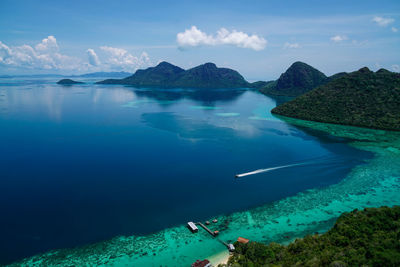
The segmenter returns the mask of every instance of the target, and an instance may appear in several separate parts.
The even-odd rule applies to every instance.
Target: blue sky
[[[292,63],[298,60],[308,63],[329,75],[342,71],[351,71],[367,66],[374,70],[383,67],[393,71],[399,71],[400,59],[400,1],[283,1],[85,1],[35,1],[1,0],[0,7],[0,74],[43,73],[83,73],[95,71],[130,71],[155,65],[163,59],[186,69],[206,62],[213,62],[220,66],[236,69],[248,80],[265,80],[276,79]]]

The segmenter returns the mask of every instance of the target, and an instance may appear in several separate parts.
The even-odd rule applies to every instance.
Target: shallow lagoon
[[[286,242],[295,236],[325,229],[331,225],[340,212],[364,205],[395,204],[396,197],[386,193],[379,197],[372,197],[369,193],[373,173],[367,175],[369,166],[377,164],[376,170],[386,169],[387,176],[379,174],[386,183],[396,169],[376,163],[375,150],[362,147],[355,141],[358,137],[334,134],[325,129],[312,130],[274,117],[269,112],[278,101],[250,91],[142,90],[119,86],[96,86],[91,84],[75,86],[57,86],[50,80],[14,84],[12,80],[0,86],[0,137],[2,178],[0,183],[2,210],[6,219],[1,222],[1,261],[6,262],[55,248],[64,248],[91,243],[122,235],[130,237],[120,237],[73,250],[62,250],[31,259],[38,263],[45,261],[55,264],[59,261],[78,264],[82,262],[147,265],[186,265],[198,258],[204,258],[224,250],[223,246],[203,232],[193,235],[183,226],[188,220],[200,221],[218,216],[220,223],[212,227],[221,230],[220,239],[233,241],[240,235],[253,240]],[[236,180],[234,174],[295,163],[303,164]],[[353,181],[361,173],[365,173],[369,178]],[[398,193],[398,187],[390,185],[390,189]]]

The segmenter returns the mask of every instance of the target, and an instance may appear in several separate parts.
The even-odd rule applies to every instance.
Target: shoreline
[[[317,121],[309,120],[302,118],[292,117],[273,112],[271,109],[271,114],[275,117],[284,121],[288,122],[293,120],[300,121],[304,122],[304,124],[311,123],[325,124],[330,125],[347,127],[351,127],[368,130],[381,131],[385,131],[397,133],[400,133],[400,130],[396,129],[382,128],[376,128],[359,125],[344,124],[331,122]]]
[[[217,266],[220,264],[227,264],[228,261],[231,255],[230,254],[227,250],[223,250],[225,251],[221,251],[220,253],[214,254],[212,256],[208,257],[208,259],[212,265],[216,267]]]

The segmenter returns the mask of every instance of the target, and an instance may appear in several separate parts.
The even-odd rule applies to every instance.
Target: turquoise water
[[[336,184],[320,189],[311,189],[291,197],[246,211],[218,217],[219,221],[218,229],[223,229],[219,238],[229,241],[241,236],[254,240],[267,243],[272,241],[286,243],[298,237],[311,233],[325,231],[333,225],[335,220],[341,213],[359,208],[399,204],[400,198],[400,137],[398,133],[379,131],[290,120],[294,125],[311,127],[319,131],[328,132],[338,137],[355,140],[350,144],[360,149],[373,152],[375,156],[366,163],[356,167],[349,173],[345,179]],[[55,251],[26,260],[22,264],[30,265],[41,264],[92,264],[122,266],[186,266],[196,259],[209,257],[224,250],[221,244],[208,236],[202,231],[194,235],[189,233],[184,226],[164,230],[156,234],[143,237],[120,237],[104,242],[77,249]]]
[[[24,260],[25,265],[44,264],[63,265],[104,264],[146,266],[185,266],[199,258],[206,258],[226,250],[223,245],[203,231],[192,235],[184,226],[187,221],[202,221],[217,217],[220,221],[210,227],[221,232],[220,238],[225,241],[233,241],[239,236],[263,242],[286,242],[303,234],[328,229],[341,212],[364,206],[392,205],[398,201],[398,167],[390,167],[398,161],[397,135],[389,133],[347,128],[328,128],[323,124],[304,125],[297,121],[288,121],[272,116],[270,111],[278,101],[251,91],[237,90],[200,91],[194,90],[142,90],[119,86],[82,85],[65,87],[56,85],[50,80],[29,82],[9,81],[0,85],[0,145],[3,151],[0,166],[4,172],[1,181],[1,200],[5,219],[0,224],[2,230],[1,259],[5,262],[47,251],[52,251]],[[234,178],[235,174],[291,164],[296,165],[239,179]]]

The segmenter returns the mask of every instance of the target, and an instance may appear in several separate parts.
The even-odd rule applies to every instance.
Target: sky
[[[400,0],[330,1],[267,0],[261,1],[206,1],[119,1],[52,1],[44,0],[38,1],[0,0],[0,75],[15,74],[41,74],[45,73],[76,74],[100,71],[124,71],[133,72],[138,69],[153,66],[164,60],[186,69],[211,61],[220,67],[227,67],[237,70],[249,81],[277,79],[294,61],[302,61],[330,75],[343,71],[350,72],[366,66],[373,70],[384,69],[400,72]]]

